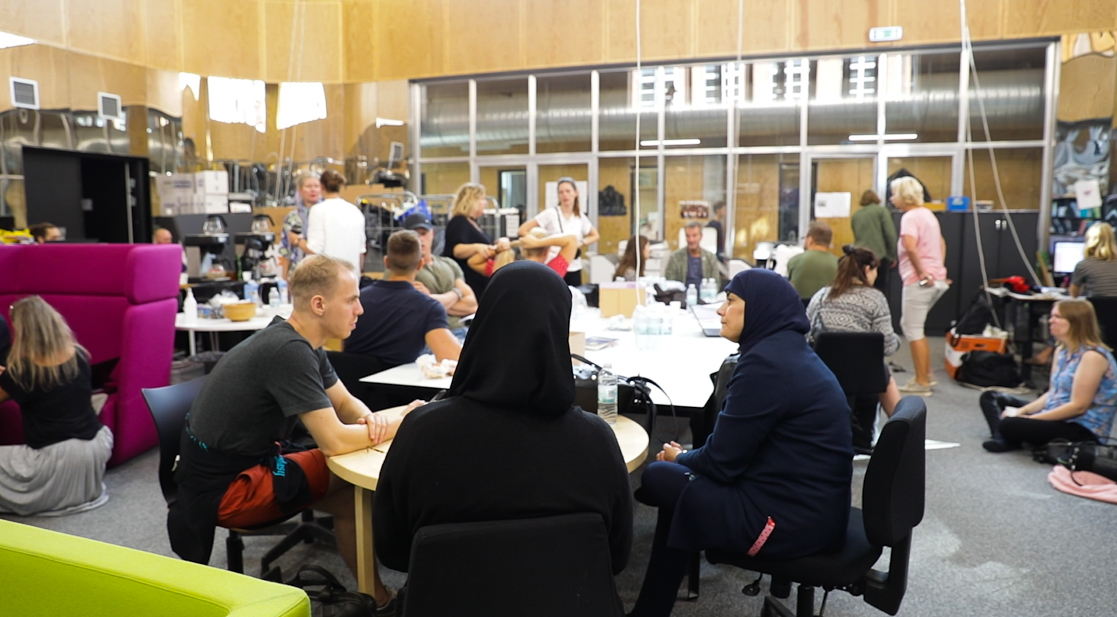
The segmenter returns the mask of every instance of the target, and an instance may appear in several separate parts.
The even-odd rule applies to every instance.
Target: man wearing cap
[[[462,346],[449,329],[445,310],[439,302],[417,290],[414,285],[416,275],[421,266],[422,254],[420,241],[415,231],[401,230],[389,236],[385,258],[386,278],[375,281],[360,291],[360,302],[365,312],[358,317],[355,328],[345,343],[344,352],[365,355],[376,359],[388,368],[412,362],[428,347],[439,361],[446,359],[458,360]]]
[[[433,226],[427,216],[420,213],[409,215],[403,222],[403,228],[417,232],[422,247],[423,265],[416,276],[415,288],[438,301],[446,311],[449,329],[459,340],[465,340],[466,326],[461,323],[460,317],[475,313],[478,305],[475,293],[465,281],[461,268],[452,258],[432,255],[432,246],[435,234]]]

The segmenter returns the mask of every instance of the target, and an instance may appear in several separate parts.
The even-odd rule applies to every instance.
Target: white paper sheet
[[[846,218],[850,217],[852,194],[848,192],[844,192],[824,193],[820,192],[815,194],[815,217],[820,219],[823,218]]]

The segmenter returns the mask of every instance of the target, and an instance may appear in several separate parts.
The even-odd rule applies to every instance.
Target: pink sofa
[[[106,389],[109,397],[101,413],[101,421],[114,432],[115,446],[109,465],[119,464],[157,445],[156,430],[140,392],[142,388],[166,386],[169,381],[182,249],[176,245],[91,244],[87,245],[46,245],[0,246],[0,312],[8,319],[11,303],[30,294],[40,295],[65,317],[79,342],[90,352],[93,364],[118,358]],[[19,408],[11,401],[0,405],[0,444],[24,443]]]

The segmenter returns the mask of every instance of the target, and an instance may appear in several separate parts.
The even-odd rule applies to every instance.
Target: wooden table
[[[367,572],[375,566],[372,519],[373,496],[376,489],[381,468],[391,444],[390,440],[371,448],[327,458],[328,466],[333,473],[355,486],[356,541],[358,550],[358,582],[361,592],[371,594],[373,590],[363,587]],[[649,437],[640,424],[619,415],[613,428],[629,472],[633,471],[641,465],[647,456]],[[392,408],[398,411],[404,407]]]
[[[585,357],[598,364],[610,362],[615,373],[628,377],[643,376],[654,380],[666,391],[666,395],[657,389],[652,389],[652,400],[662,408],[671,402],[678,408],[693,410],[704,406],[713,390],[709,375],[717,371],[725,357],[737,351],[737,344],[720,337],[705,337],[693,315],[678,310],[673,320],[673,335],[657,336],[654,348],[646,349],[638,347],[633,332],[607,330],[607,323],[594,309],[586,318],[572,321],[571,330],[585,332],[587,337],[605,337],[618,340],[615,346],[594,351],[586,350]],[[425,378],[416,363],[408,363],[361,379],[362,382],[415,389],[427,398],[439,390],[450,388],[451,378],[433,379]]]

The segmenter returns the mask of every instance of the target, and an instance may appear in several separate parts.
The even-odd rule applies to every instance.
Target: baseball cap
[[[403,222],[403,227],[408,230],[422,229],[433,230],[433,227],[429,219],[424,214],[416,213],[405,218]]]

